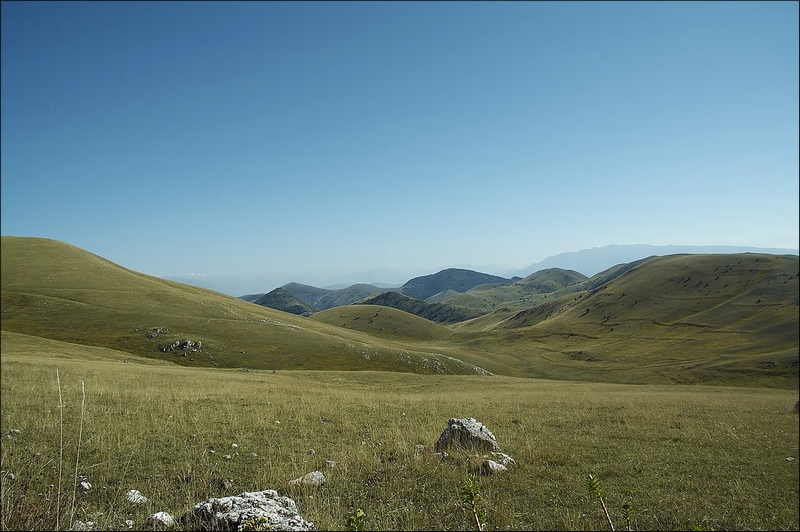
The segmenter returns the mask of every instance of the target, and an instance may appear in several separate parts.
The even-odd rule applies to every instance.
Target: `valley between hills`
[[[359,284],[340,290],[329,290],[293,283],[267,293],[236,297],[135,272],[69,244],[47,239],[3,236],[2,241],[2,351],[59,345],[111,349],[121,357],[169,361],[180,366],[272,370],[354,370],[433,374],[480,374],[543,379],[638,384],[707,384],[797,389],[800,351],[799,256],[758,253],[714,254],[682,254],[647,258],[615,266],[588,278],[572,270],[552,268],[509,279],[456,268],[414,279],[394,290]]]

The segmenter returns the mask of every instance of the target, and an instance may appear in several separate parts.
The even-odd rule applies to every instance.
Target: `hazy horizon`
[[[388,275],[429,274],[448,267],[512,271],[565,252],[619,244],[741,246],[798,249],[799,205],[798,6],[796,2],[723,3],[483,2],[422,3],[308,2],[3,2],[2,8],[2,69],[0,157],[2,234],[51,238],[70,243],[131,269],[168,278],[328,279],[381,271]]]
[[[572,269],[589,277],[617,264],[631,262],[648,256],[681,253],[725,253],[756,252],[790,254],[800,254],[800,250],[793,248],[761,248],[745,246],[681,246],[619,245],[612,244],[605,246],[557,254],[520,268],[505,268],[488,265],[479,266],[468,264],[451,265],[428,270],[420,268],[405,270],[382,269],[327,276],[324,272],[300,271],[272,278],[257,274],[226,276],[162,276],[168,279],[213,289],[237,297],[251,294],[266,293],[290,283],[297,283],[329,289],[343,288],[359,283],[372,284],[381,287],[398,288],[413,278],[437,273],[442,270],[454,268],[466,269],[508,278],[525,277],[541,269],[556,267],[566,269]],[[597,252],[606,257],[591,257],[592,252]]]

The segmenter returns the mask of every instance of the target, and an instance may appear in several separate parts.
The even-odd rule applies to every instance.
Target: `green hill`
[[[347,305],[376,293],[386,290],[367,284],[360,283],[341,289],[336,290],[320,288],[295,282],[284,285],[282,288],[292,294],[299,300],[312,308],[316,311]]]
[[[402,294],[416,299],[423,300],[447,290],[453,290],[457,292],[465,292],[479,285],[507,283],[511,280],[496,276],[464,269],[450,268],[437,273],[414,278],[405,283],[401,289]]]
[[[429,320],[433,322],[444,324],[450,324],[459,322],[479,316],[480,312],[443,303],[430,303],[406,296],[397,292],[390,291],[366,298],[356,303],[392,307]]]
[[[382,338],[410,341],[446,340],[452,335],[451,331],[444,326],[410,313],[392,307],[367,304],[357,304],[325,310],[314,314],[311,319],[353,330],[361,331]]]
[[[129,354],[164,360],[187,366],[236,367],[259,369],[362,369],[430,373],[429,354],[387,345],[378,338],[260,306],[216,292],[134,272],[76,247],[54,240],[3,236],[2,241],[2,330],[59,341],[112,349]],[[473,366],[447,358],[438,366],[439,372],[474,373]]]
[[[549,296],[578,291],[584,289],[582,284],[588,280],[585,276],[577,272],[556,268],[552,268],[534,273],[523,279],[510,283],[495,285],[480,285],[460,294],[454,294],[441,300],[442,303],[473,309],[481,314],[486,314],[500,308],[511,308],[520,309],[532,307],[544,302]]]
[[[314,309],[298,299],[292,294],[286,290],[281,288],[276,288],[275,290],[263,295],[252,301],[254,303],[263,306],[297,315],[308,316],[314,312]],[[246,295],[240,298],[247,301]]]
[[[515,312],[497,313],[452,326],[458,338],[472,346],[479,346],[497,356],[503,353],[542,377],[563,378],[570,374],[589,380],[672,382],[759,382],[766,385],[797,386],[798,378],[800,314],[798,303],[798,257],[793,255],[739,254],[735,255],[679,255],[653,258],[640,263],[593,289],[563,295],[536,306]]]
[[[584,275],[572,270],[566,270],[558,268],[551,268],[536,272],[513,284],[527,288],[530,292],[539,293],[550,293],[579,283],[588,279]]]

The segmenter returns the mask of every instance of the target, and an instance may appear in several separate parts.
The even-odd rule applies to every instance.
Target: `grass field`
[[[488,512],[488,530],[589,530],[608,529],[599,503],[586,487],[590,471],[602,481],[611,515],[618,529],[623,528],[622,504],[631,503],[636,530],[798,530],[799,417],[792,412],[798,391],[731,387],[632,385],[548,381],[496,376],[421,375],[380,372],[292,371],[258,371],[189,368],[119,352],[2,332],[2,529],[55,529],[59,456],[58,371],[63,394],[64,432],[60,526],[67,529],[72,520],[95,521],[102,529],[120,529],[128,518],[140,528],[148,514],[164,510],[178,517],[203,499],[271,488],[295,499],[302,515],[322,529],[345,530],[350,512],[363,508],[367,530],[472,529],[470,516],[462,510],[459,494],[474,457],[454,455],[458,460],[440,460],[432,448],[450,417],[473,417],[485,423],[517,464],[504,474],[478,478],[478,487]],[[85,404],[77,481],[89,481],[92,489],[77,488],[74,507],[72,499],[81,407],[81,381],[85,386]],[[301,489],[288,482],[317,468],[325,472],[328,482],[319,489]],[[123,498],[129,489],[138,489],[150,502],[134,507]]]
[[[473,417],[486,424],[517,463],[501,475],[477,477],[477,488],[487,512],[486,530],[593,530],[609,528],[598,499],[588,488],[589,473],[599,479],[616,529],[624,529],[623,504],[631,504],[635,530],[798,530],[800,421],[792,411],[800,389],[798,262],[797,256],[741,255],[671,256],[629,266],[577,289],[563,273],[551,271],[495,292],[482,287],[480,305],[510,304],[478,318],[445,326],[388,306],[358,305],[332,308],[304,319],[215,292],[133,272],[76,247],[52,240],[2,237],[2,328],[0,360],[0,528],[10,530],[70,529],[75,521],[94,521],[99,529],[142,528],[148,515],[162,510],[179,517],[203,499],[271,488],[295,499],[302,515],[322,529],[346,529],[351,512],[362,509],[367,530],[469,530],[475,524],[460,500],[466,477],[481,460],[467,453],[437,456],[433,446],[451,417]],[[319,468],[329,480],[319,489],[298,488],[289,482]],[[202,339],[202,348],[164,352],[165,345]],[[150,502],[133,506],[124,495],[138,489]]]

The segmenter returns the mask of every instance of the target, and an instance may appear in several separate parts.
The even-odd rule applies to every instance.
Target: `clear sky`
[[[799,190],[798,2],[553,2],[342,2],[2,2],[2,235],[47,237],[71,243],[136,271],[163,276],[245,276],[301,281],[376,270],[433,273],[445,267],[468,267],[491,273],[527,266],[555,254],[611,244],[729,245],[798,248]]]

